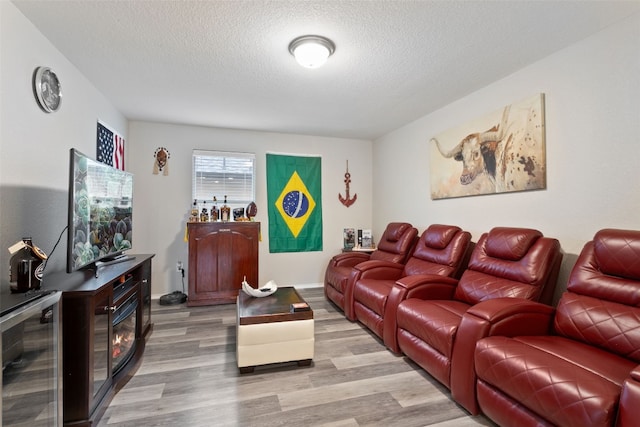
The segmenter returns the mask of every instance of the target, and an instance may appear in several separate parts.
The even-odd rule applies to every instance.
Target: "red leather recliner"
[[[370,254],[362,252],[349,252],[338,254],[330,260],[325,273],[324,288],[325,297],[331,301],[345,312],[345,316],[353,320],[353,316],[351,312],[351,302],[345,307],[345,297],[350,301],[352,297],[352,291],[349,279],[353,267],[360,263],[370,260],[383,260],[393,263],[404,264],[415,244],[419,232],[411,224],[403,222],[393,222],[388,224],[374,252]]]
[[[409,258],[404,266],[381,261],[368,261],[355,267],[353,275],[353,311],[357,320],[361,322],[382,339],[389,348],[395,351],[395,313],[398,303],[410,295],[405,292],[392,292],[396,280],[403,278],[417,284],[433,280],[446,281],[454,285],[466,263],[471,234],[456,226],[435,224],[428,227],[422,234]]]
[[[475,375],[473,368],[473,355],[476,341],[491,331],[466,325],[463,318],[466,312],[476,304],[495,298],[506,297],[511,301],[526,300],[551,300],[555,286],[562,258],[559,242],[555,239],[544,237],[538,230],[500,227],[482,235],[472,253],[467,269],[462,275],[456,287],[451,289],[449,299],[430,295],[428,283],[421,298],[410,298],[400,303],[396,313],[398,349],[452,391],[452,395],[457,401],[460,395],[473,394]],[[397,287],[410,287],[411,283],[397,282]]]
[[[562,296],[555,310],[529,301],[515,306],[499,299],[484,306],[479,305],[468,313],[480,323],[496,331],[495,335],[479,341],[475,352],[475,367],[477,374],[477,397],[480,409],[491,419],[504,426],[607,426],[628,427],[640,425],[640,231],[605,229],[596,233],[593,240],[585,245],[569,277],[567,290]]]

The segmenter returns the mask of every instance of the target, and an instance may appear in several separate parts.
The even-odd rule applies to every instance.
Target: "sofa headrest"
[[[436,249],[442,249],[446,248],[458,232],[462,231],[460,227],[448,225],[436,224],[432,224],[427,229],[424,234],[426,246]]]
[[[391,242],[395,242],[399,241],[402,237],[409,229],[413,228],[411,224],[407,223],[397,223],[393,222],[389,223],[383,235],[383,239]]]
[[[488,233],[486,243],[486,253],[491,257],[515,261],[519,260],[526,255],[530,248],[539,238],[543,236],[540,231],[532,229],[503,227],[495,227]]]
[[[631,279],[640,280],[640,231],[630,230],[608,229],[603,229],[596,233],[593,240],[594,244],[594,254],[600,270],[604,274]]]

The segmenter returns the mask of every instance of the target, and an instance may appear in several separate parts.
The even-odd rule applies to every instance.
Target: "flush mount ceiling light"
[[[289,44],[289,51],[295,58],[298,63],[304,67],[309,68],[317,68],[321,66],[327,61],[328,57],[334,53],[335,49],[335,44],[330,40],[324,37],[315,35],[307,35],[296,38]]]

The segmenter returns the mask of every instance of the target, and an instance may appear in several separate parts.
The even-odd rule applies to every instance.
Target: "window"
[[[251,153],[239,153],[215,151],[193,150],[192,199],[197,200],[198,204],[205,201],[210,204],[215,196],[220,204],[226,195],[228,204],[232,205],[245,206],[255,200],[255,182],[254,178],[255,154]]]

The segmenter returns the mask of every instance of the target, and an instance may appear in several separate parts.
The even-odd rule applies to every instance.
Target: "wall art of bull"
[[[435,199],[485,194],[542,189],[546,188],[546,165],[544,119],[544,95],[540,94],[521,102],[512,104],[492,114],[468,124],[446,131],[432,138],[430,142],[430,163],[431,197]]]

